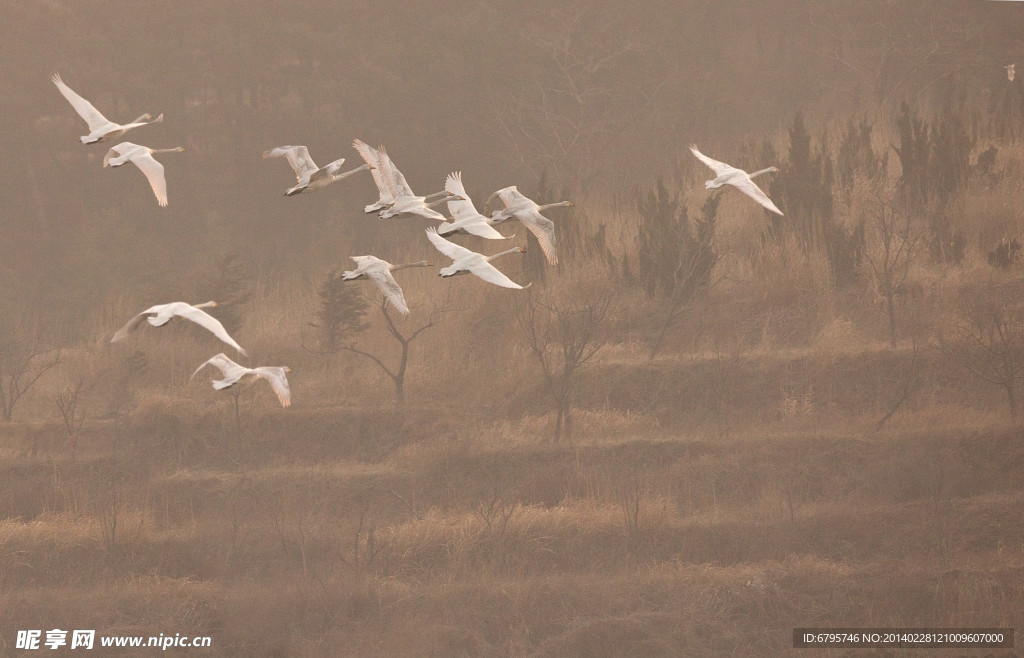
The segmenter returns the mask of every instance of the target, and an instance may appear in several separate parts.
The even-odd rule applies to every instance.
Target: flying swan
[[[447,222],[438,226],[438,234],[443,236],[458,232],[464,232],[488,239],[507,239],[491,226],[493,220],[479,213],[464,188],[460,172],[452,172],[447,176],[445,190],[456,197],[448,199],[448,208],[453,218],[453,222]]]
[[[388,158],[387,154],[382,152],[385,147],[381,146],[379,151],[358,139],[355,139],[352,145],[371,169],[371,173],[375,184],[379,192],[379,197],[378,201],[365,207],[363,212],[370,213],[392,206],[395,199],[391,196],[390,188],[383,178],[383,171],[385,170],[384,159]]]
[[[442,221],[447,220],[443,215],[430,208],[447,200],[451,196],[446,190],[423,197],[415,196],[402,173],[397,169],[382,145],[375,150],[359,140],[354,140],[353,145],[367,163],[374,168],[374,179],[380,194],[379,200],[374,204],[366,206],[365,212],[379,211],[379,215],[383,220],[402,214],[417,214],[426,218]],[[428,203],[427,199],[441,198]]]
[[[218,368],[223,374],[223,379],[212,381],[213,389],[220,390],[230,387],[243,380],[243,386],[251,386],[257,379],[262,378],[268,381],[283,408],[290,406],[290,390],[286,375],[291,370],[287,366],[279,367],[266,367],[248,368],[235,363],[222,352],[212,357],[197,368],[190,377],[190,381],[207,365],[212,365]]]
[[[371,255],[364,256],[354,256],[350,258],[357,264],[356,270],[342,272],[342,280],[354,280],[362,278],[370,279],[394,307],[403,315],[407,315],[409,311],[401,288],[391,274],[395,271],[412,267],[425,267],[433,265],[427,261],[395,265]]]
[[[744,171],[710,158],[700,153],[696,146],[691,145],[690,149],[693,154],[716,173],[716,178],[705,182],[706,189],[712,189],[719,188],[726,184],[732,185],[756,201],[765,208],[781,216],[783,214],[763,191],[753,182],[753,178],[765,173],[778,172],[777,168],[773,166],[748,174]]]
[[[244,355],[248,356],[246,351],[231,337],[221,323],[201,309],[218,306],[216,302],[210,301],[202,304],[191,305],[184,302],[176,302],[153,306],[135,316],[113,335],[111,343],[117,342],[123,339],[142,322],[143,317],[154,327],[161,327],[175,317],[181,317],[198,324],[212,333],[221,340],[234,348]]]
[[[306,146],[282,146],[269,149],[263,153],[263,158],[276,157],[286,157],[297,178],[297,185],[285,191],[285,196],[292,196],[307,190],[313,190],[321,188],[359,172],[374,168],[368,163],[347,172],[341,172],[341,166],[345,161],[344,157],[328,164],[321,168],[317,166],[310,156]]]
[[[88,123],[90,134],[79,138],[83,144],[90,144],[98,142],[112,140],[137,127],[163,121],[163,114],[158,115],[155,119],[148,113],[142,115],[129,124],[122,125],[109,121],[88,101],[68,87],[62,80],[59,74],[54,74],[51,79],[61,93],[68,101],[81,118]]]
[[[501,199],[505,206],[504,210],[496,211],[491,215],[492,222],[503,222],[514,217],[527,227],[536,237],[549,263],[553,265],[558,263],[556,251],[555,226],[552,221],[541,214],[544,210],[555,207],[570,207],[574,205],[572,201],[564,201],[540,206],[520,193],[515,185],[496,191],[490,196],[485,204],[485,209],[497,196]]]
[[[491,256],[485,256],[453,243],[440,236],[434,226],[426,230],[428,238],[440,252],[453,260],[453,264],[440,269],[440,277],[450,277],[460,274],[471,273],[486,281],[506,288],[523,289],[533,284],[522,286],[514,282],[489,263],[500,256],[517,252],[525,252],[524,248],[519,247],[507,250]]]
[[[184,152],[184,147],[178,147],[167,149],[153,149],[128,142],[123,142],[111,148],[105,156],[103,162],[104,167],[118,167],[130,160],[145,174],[157,199],[159,206],[166,207],[168,203],[165,178],[163,165],[154,158],[152,154],[170,152]]]

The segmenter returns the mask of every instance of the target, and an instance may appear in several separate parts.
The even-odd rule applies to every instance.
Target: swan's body
[[[86,121],[89,127],[90,133],[79,138],[83,144],[89,144],[116,139],[131,129],[153,123],[162,122],[163,114],[158,115],[155,119],[148,113],[142,115],[129,124],[117,124],[107,119],[88,101],[68,87],[62,80],[59,74],[54,74],[51,79],[58,89],[82,119]]]
[[[1007,71],[1008,81],[1013,82],[1015,75],[1015,64],[1009,64],[1004,67]]]
[[[402,214],[417,214],[429,219],[445,221],[446,217],[430,208],[445,201],[448,193],[442,192],[423,197],[415,196],[404,176],[393,163],[383,146],[375,149],[359,140],[354,140],[353,146],[373,169],[373,176],[380,195],[378,202],[364,207],[365,212],[379,211],[379,215],[383,220]],[[436,197],[443,197],[428,204],[427,200]]]
[[[753,182],[753,178],[765,173],[778,172],[777,168],[773,166],[748,174],[744,171],[703,155],[694,145],[689,148],[693,154],[716,173],[716,178],[705,182],[706,189],[715,189],[727,184],[732,185],[756,201],[765,208],[779,215],[784,215],[766,194]]]
[[[557,264],[555,225],[551,220],[540,213],[549,208],[575,205],[570,201],[566,201],[540,206],[520,193],[515,186],[510,186],[494,192],[486,203],[485,207],[496,197],[500,198],[504,204],[505,209],[493,212],[491,218],[493,223],[506,221],[514,217],[527,227],[535,236],[549,263],[553,265]]]
[[[449,241],[439,235],[436,228],[432,227],[426,230],[428,238],[440,252],[453,260],[453,264],[440,269],[440,277],[450,277],[460,274],[471,273],[486,281],[502,287],[517,289],[522,289],[530,285],[522,286],[514,282],[492,265],[490,261],[507,254],[518,252],[522,253],[526,250],[519,247],[507,250],[491,256],[486,256],[470,250]]]
[[[281,367],[267,367],[247,368],[236,363],[221,352],[202,364],[192,374],[190,380],[207,365],[212,365],[218,368],[223,374],[223,379],[212,381],[213,389],[220,390],[230,387],[242,381],[247,385],[251,386],[257,379],[262,378],[269,382],[280,403],[284,407],[290,406],[290,390],[286,375],[291,370],[287,366]]]
[[[391,193],[391,189],[383,177],[386,169],[385,161],[390,162],[383,146],[378,150],[357,139],[353,141],[353,146],[371,169],[372,176],[379,193],[379,200],[373,204],[367,205],[363,211],[367,213],[375,212],[393,205],[394,199]]]
[[[307,190],[313,190],[321,188],[359,172],[374,168],[368,163],[346,172],[341,172],[341,165],[345,162],[345,158],[338,159],[322,167],[318,167],[310,156],[306,146],[283,146],[270,149],[263,153],[263,158],[276,157],[285,157],[297,176],[297,185],[285,191],[285,196],[292,196]]]
[[[184,152],[184,147],[178,147],[167,149],[153,149],[128,142],[123,142],[111,148],[104,157],[103,167],[118,167],[129,161],[133,162],[147,178],[159,204],[162,208],[168,205],[164,168],[162,164],[152,157],[155,153],[176,152]]]
[[[364,256],[354,256],[350,258],[357,264],[357,269],[343,272],[342,280],[351,280],[366,278],[372,281],[394,307],[403,315],[407,315],[409,311],[401,288],[393,277],[392,272],[411,267],[426,267],[432,264],[426,260],[413,263],[395,265],[371,255]]]
[[[182,302],[176,302],[153,306],[136,315],[114,334],[111,340],[112,343],[122,340],[127,334],[138,326],[144,317],[153,327],[161,327],[175,317],[182,317],[199,325],[211,332],[218,338],[236,349],[242,354],[247,356],[246,352],[228,333],[219,321],[201,309],[217,306],[216,302],[210,301],[202,304],[192,305]]]
[[[454,221],[438,226],[438,234],[443,236],[458,232],[464,232],[488,239],[507,239],[491,226],[494,221],[478,212],[463,185],[460,172],[453,172],[447,176],[445,190],[456,197],[448,200],[448,208]]]

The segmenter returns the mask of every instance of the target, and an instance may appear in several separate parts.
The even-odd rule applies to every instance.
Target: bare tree
[[[1004,290],[992,290],[983,295],[976,295],[968,301],[956,321],[954,339],[942,341],[945,351],[963,366],[966,370],[982,380],[1001,387],[1005,393],[1012,419],[1016,419],[1018,412],[1017,388],[1024,374],[1024,300],[1015,299]]]
[[[874,208],[867,222],[869,243],[864,252],[864,258],[870,267],[876,290],[884,302],[889,325],[890,347],[897,347],[897,298],[905,283],[912,263],[917,254],[918,237],[913,230],[910,216],[896,203],[895,194],[886,194],[878,190],[873,201]]]
[[[561,296],[550,291],[542,292],[531,290],[517,296],[515,309],[518,324],[527,346],[541,368],[547,389],[554,401],[557,413],[554,435],[554,441],[571,438],[573,426],[571,413],[577,371],[595,356],[604,344],[601,329],[610,305],[611,296],[605,290],[597,290],[588,294],[577,287],[571,293]]]
[[[77,439],[85,420],[86,412],[84,407],[80,403],[80,398],[85,382],[84,377],[78,377],[73,384],[69,382],[65,383],[53,398],[54,403],[62,417],[67,433],[72,459],[74,461]]]
[[[18,402],[46,372],[58,364],[61,359],[61,352],[58,347],[48,346],[43,339],[38,320],[5,315],[0,317],[0,412],[5,423],[9,423],[12,419],[14,408]]]
[[[390,315],[387,301],[384,297],[379,305],[389,333],[401,347],[397,365],[393,367],[389,367],[382,358],[358,348],[354,344],[346,345],[344,349],[363,356],[374,362],[394,383],[396,403],[404,403],[404,386],[408,363],[411,343],[425,331],[434,326],[433,313],[427,323],[407,334],[403,334]]]

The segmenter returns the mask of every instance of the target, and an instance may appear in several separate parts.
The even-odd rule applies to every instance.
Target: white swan
[[[126,337],[128,333],[137,327],[144,317],[153,327],[161,327],[175,317],[181,317],[198,324],[212,333],[218,338],[236,349],[242,354],[248,356],[246,351],[231,337],[221,323],[201,309],[217,306],[216,302],[211,301],[201,304],[191,305],[184,302],[176,302],[153,306],[135,316],[112,336],[111,343],[117,342]]]
[[[153,154],[168,152],[184,152],[184,147],[178,147],[167,149],[153,149],[128,142],[123,142],[111,148],[105,156],[103,162],[104,167],[118,167],[130,160],[145,174],[157,199],[160,206],[164,207],[168,205],[165,176],[163,165],[153,158]]]
[[[391,194],[390,188],[383,178],[385,169],[384,160],[389,157],[383,152],[383,146],[380,147],[381,152],[358,139],[355,139],[352,145],[371,169],[372,176],[379,193],[379,200],[373,204],[367,205],[363,211],[367,213],[375,212],[393,205],[394,199]]]
[[[484,216],[478,212],[462,183],[461,172],[452,172],[447,176],[445,190],[458,198],[448,199],[448,208],[453,217],[453,221],[442,224],[438,227],[438,234],[443,236],[458,232],[465,232],[489,239],[507,239],[491,226],[493,220]]]
[[[68,87],[62,80],[59,74],[54,74],[51,79],[61,93],[68,101],[81,118],[87,122],[90,130],[89,135],[79,137],[83,144],[90,144],[98,142],[112,140],[137,127],[163,121],[163,114],[158,115],[155,119],[148,113],[142,115],[129,124],[122,125],[109,121],[88,101]]]
[[[223,374],[223,379],[212,381],[213,389],[220,390],[230,387],[243,380],[246,386],[251,386],[257,379],[262,378],[269,382],[280,403],[284,407],[290,406],[290,390],[286,374],[291,371],[289,367],[266,367],[248,368],[235,363],[223,353],[219,353],[202,364],[194,371],[190,379],[194,378],[206,365],[212,365],[218,368]]]
[[[485,204],[485,208],[498,196],[506,207],[502,210],[492,213],[492,222],[503,222],[514,217],[527,227],[535,236],[549,263],[553,265],[557,264],[555,226],[553,222],[540,213],[544,210],[555,207],[570,207],[575,205],[570,201],[547,204],[540,206],[520,193],[515,185],[496,191],[490,196]]]
[[[710,158],[700,153],[696,147],[691,145],[690,149],[693,154],[716,173],[716,178],[705,182],[706,189],[713,189],[721,187],[726,184],[732,185],[756,201],[765,208],[779,215],[784,215],[766,194],[751,179],[764,173],[779,172],[777,168],[773,166],[748,174],[744,171]]]
[[[490,261],[507,254],[518,252],[525,252],[524,248],[519,247],[507,250],[491,256],[485,256],[453,243],[440,236],[434,226],[426,230],[427,237],[439,251],[453,260],[453,264],[440,269],[440,277],[450,277],[460,274],[471,273],[486,281],[506,288],[523,289],[533,284],[522,286],[514,282],[492,265]]]
[[[402,214],[417,214],[429,219],[445,221],[446,217],[430,208],[447,200],[451,195],[445,191],[421,197],[415,195],[404,177],[387,154],[383,145],[375,149],[356,139],[352,145],[368,163],[374,167],[376,171],[374,178],[380,193],[380,197],[377,203],[367,206],[364,210],[369,213],[376,209],[383,220]],[[440,198],[428,203],[427,199]]]
[[[322,167],[318,167],[310,156],[306,146],[282,146],[269,149],[263,153],[263,158],[276,157],[286,157],[297,178],[297,185],[285,191],[285,196],[292,196],[307,190],[313,190],[321,188],[359,172],[373,169],[372,165],[366,164],[346,172],[341,172],[341,165],[345,162],[345,158],[338,159]]]
[[[353,280],[361,278],[369,278],[396,309],[403,315],[407,315],[409,311],[401,288],[391,274],[395,271],[412,267],[425,267],[433,265],[427,261],[395,265],[371,255],[364,256],[352,256],[351,258],[357,265],[355,270],[342,272],[342,280]]]

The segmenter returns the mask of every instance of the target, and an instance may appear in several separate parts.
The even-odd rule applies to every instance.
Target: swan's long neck
[[[418,262],[394,265],[390,268],[392,272],[395,271],[407,268],[416,267],[426,267],[431,265],[428,261],[418,261]]]
[[[150,149],[151,154],[155,154],[173,152],[183,152],[185,149],[182,147],[173,147],[175,148],[161,149]]]
[[[562,202],[554,203],[550,204],[546,204],[538,207],[538,211],[543,211],[550,208],[571,206],[575,204],[569,201],[564,201]]]
[[[342,179],[362,171],[369,170],[370,166],[367,164],[363,164],[363,165],[350,171],[339,174],[334,178],[338,179]]]
[[[432,199],[436,197],[446,197],[450,194],[447,190],[431,194],[423,198],[426,200]]]
[[[438,205],[447,201],[449,197],[443,197],[431,202],[427,203],[426,199],[430,197],[424,197],[424,205],[428,208]]]
[[[774,167],[769,167],[764,169],[757,171],[748,175],[749,178],[753,178],[763,174],[773,172],[778,170]]]
[[[193,305],[193,307],[199,309],[216,307],[217,303],[214,301],[209,301],[207,302]]]
[[[502,256],[523,251],[522,248],[517,247],[486,257],[486,260],[489,262]]]

